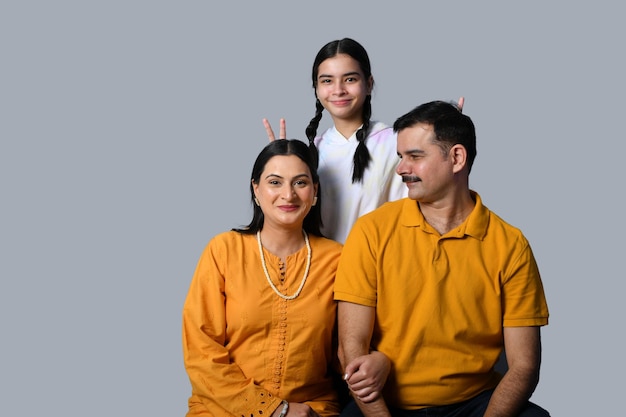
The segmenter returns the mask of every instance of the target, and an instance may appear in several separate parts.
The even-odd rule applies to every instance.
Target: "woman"
[[[192,386],[188,416],[338,416],[340,409],[338,397],[333,385],[333,367],[336,363],[335,324],[336,307],[333,298],[333,282],[341,248],[340,244],[322,236],[320,229],[319,179],[307,145],[299,140],[281,140],[272,142],[261,151],[254,164],[250,187],[254,210],[253,219],[247,227],[219,234],[210,241],[199,260],[183,309],[183,346],[185,366]]]

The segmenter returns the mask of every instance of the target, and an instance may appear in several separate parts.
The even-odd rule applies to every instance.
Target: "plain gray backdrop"
[[[267,141],[261,119],[267,116],[276,127],[281,116],[287,119],[288,137],[304,138],[304,128],[315,111],[309,71],[315,54],[326,41],[348,36],[359,40],[370,53],[376,85],[373,95],[374,119],[390,123],[421,102],[466,96],[465,111],[477,125],[478,155],[470,181],[488,207],[527,234],[541,270],[552,317],[542,333],[544,350],[541,381],[532,399],[558,416],[618,414],[623,402],[623,378],[624,260],[623,181],[625,80],[623,12],[618,2],[436,2],[284,1],[242,2],[109,0],[105,1],[4,1],[0,7],[0,327],[0,416],[184,416],[190,388],[181,354],[181,307],[199,255],[212,235],[249,222],[251,211],[248,189],[252,161]]]

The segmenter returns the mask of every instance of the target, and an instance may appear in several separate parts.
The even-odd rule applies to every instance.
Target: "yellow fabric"
[[[185,366],[192,386],[188,416],[268,416],[279,406],[282,399],[292,402],[307,403],[322,416],[335,416],[339,414],[337,395],[333,389],[330,369],[336,358],[335,342],[336,338],[336,306],[333,300],[333,282],[342,245],[331,240],[309,235],[312,251],[312,259],[309,276],[300,295],[295,300],[283,300],[270,288],[263,271],[255,235],[245,235],[231,231],[216,236],[209,243],[200,258],[183,309],[183,349]],[[293,295],[299,286],[305,270],[307,250],[304,246],[300,251],[288,257],[285,263],[285,286],[280,285],[281,259],[264,250],[266,265],[275,285],[286,295]]]
[[[357,220],[345,244],[335,282],[335,299],[375,307],[376,315],[372,347],[386,354],[393,362],[392,372],[385,388],[385,397],[390,404],[407,410],[460,402],[496,385],[499,379],[493,368],[503,347],[503,326],[540,326],[548,324],[548,310],[538,269],[530,247],[520,230],[508,224],[486,208],[477,194],[473,193],[476,203],[474,210],[462,225],[442,236],[426,222],[415,201],[408,198],[387,204]]]

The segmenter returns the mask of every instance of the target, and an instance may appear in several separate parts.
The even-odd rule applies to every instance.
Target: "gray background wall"
[[[180,312],[199,253],[214,234],[249,221],[248,178],[253,159],[267,141],[260,119],[286,117],[289,137],[300,137],[314,110],[309,74],[314,55],[325,42],[350,35],[364,44],[371,56],[376,84],[373,101],[375,119],[391,122],[417,104],[435,99],[467,98],[464,111],[477,123],[479,152],[470,182],[491,209],[526,232],[542,270],[552,319],[543,332],[544,356],[541,382],[532,399],[558,416],[604,414],[621,406],[624,343],[622,339],[624,259],[623,182],[625,69],[623,47],[625,32],[619,2],[401,2],[241,2],[109,0],[105,1],[5,1],[0,7],[0,321],[2,338],[0,358],[0,415],[183,416],[190,387],[181,361]]]

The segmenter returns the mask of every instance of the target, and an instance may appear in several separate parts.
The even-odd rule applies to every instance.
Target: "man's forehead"
[[[414,137],[430,137],[434,132],[434,127],[432,124],[422,123],[418,123],[410,127],[402,130],[398,134],[398,136],[407,137],[405,138]]]
[[[427,131],[434,131],[434,127],[432,124],[424,123],[417,123],[417,124],[413,126],[413,127]]]

